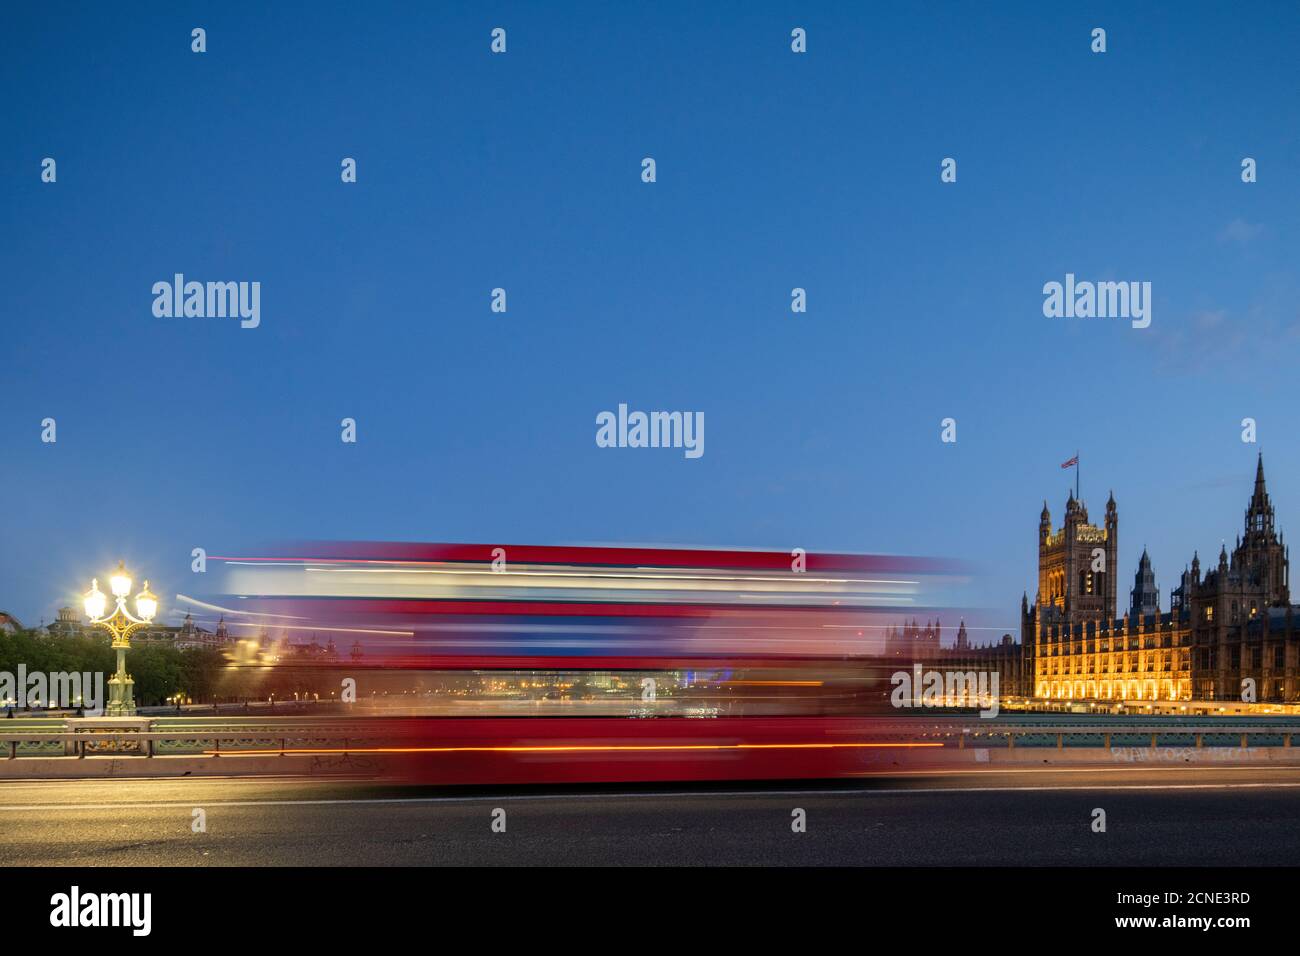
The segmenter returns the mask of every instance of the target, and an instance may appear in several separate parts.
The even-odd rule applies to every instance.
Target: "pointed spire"
[[[1245,531],[1248,539],[1255,540],[1262,535],[1267,538],[1272,538],[1274,530],[1274,512],[1266,489],[1261,452],[1258,457],[1254,490],[1245,517]]]

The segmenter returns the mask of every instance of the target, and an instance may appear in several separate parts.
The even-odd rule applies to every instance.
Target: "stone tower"
[[[1104,525],[1100,527],[1090,524],[1086,505],[1075,499],[1072,491],[1067,500],[1064,524],[1059,531],[1053,531],[1050,513],[1045,502],[1040,516],[1039,535],[1039,583],[1037,603],[1044,623],[1053,622],[1114,621],[1116,612],[1116,568],[1118,537],[1118,517],[1116,503],[1112,493],[1107,503]]]
[[[1135,578],[1134,587],[1130,593],[1130,615],[1135,618],[1142,618],[1159,613],[1159,591],[1156,586],[1153,568],[1145,546]]]
[[[1261,454],[1258,459],[1253,494],[1245,513],[1245,535],[1232,555],[1232,565],[1247,582],[1262,589],[1265,604],[1271,606],[1287,606],[1289,602],[1288,558],[1284,543],[1276,533],[1274,508],[1267,492]]]

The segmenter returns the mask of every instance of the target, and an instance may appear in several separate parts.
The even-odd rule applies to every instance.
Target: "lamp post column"
[[[129,646],[126,640],[115,637],[112,647],[116,650],[117,665],[115,674],[109,681],[109,700],[106,710],[107,716],[135,716],[136,710],[133,695],[133,679],[126,673],[125,656]]]

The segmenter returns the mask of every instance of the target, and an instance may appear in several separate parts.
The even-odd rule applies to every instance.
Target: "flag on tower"
[[[1063,469],[1076,466],[1079,462],[1079,457],[1076,455],[1060,465]]]

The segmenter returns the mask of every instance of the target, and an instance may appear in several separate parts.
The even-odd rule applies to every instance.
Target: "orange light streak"
[[[505,746],[336,748],[307,749],[297,748],[222,751],[218,750],[204,751],[204,755],[222,757],[226,756],[340,754],[352,754],[471,753],[535,753],[709,751],[790,749],[861,749],[866,748],[899,749],[944,747],[944,743],[886,743],[849,742],[835,743],[743,744],[657,745],[527,745]]]

